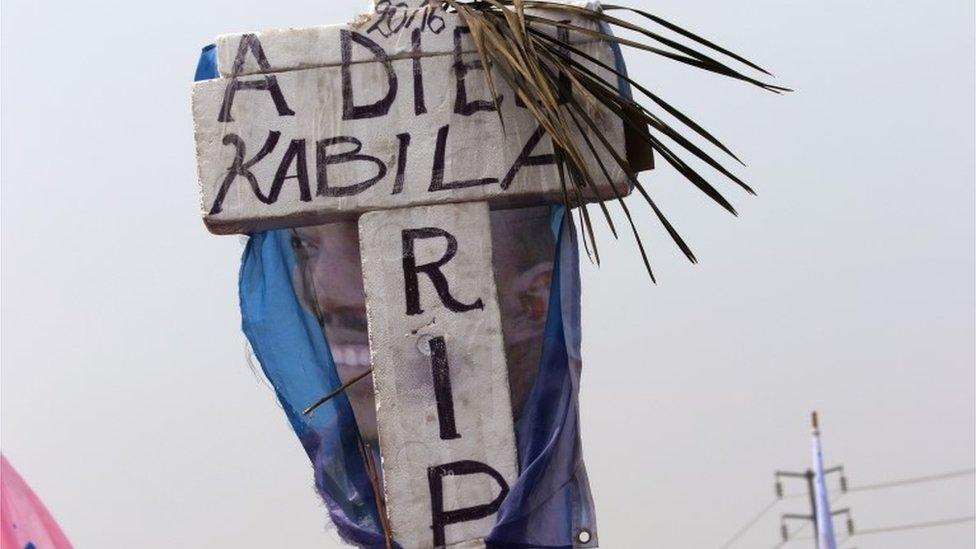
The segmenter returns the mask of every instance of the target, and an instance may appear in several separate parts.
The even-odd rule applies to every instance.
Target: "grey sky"
[[[805,468],[809,461],[808,412],[821,410],[827,462],[845,464],[852,486],[969,467],[974,464],[974,177],[974,9],[971,1],[664,1],[640,4],[754,58],[799,92],[779,97],[628,52],[630,70],[728,141],[750,166],[740,171],[761,193],[756,199],[723,184],[742,216],[728,216],[663,167],[644,179],[701,259],[699,266],[685,265],[645,209],[639,207],[661,284],[649,286],[631,242],[603,240],[604,267],[584,267],[584,374],[582,394],[584,441],[604,547],[716,548],[772,499],[772,470]],[[246,364],[236,299],[239,240],[209,236],[199,218],[188,96],[198,50],[221,32],[346,21],[363,8],[364,1],[295,2],[39,2],[3,0],[2,30],[2,449],[49,506],[77,547],[332,547],[335,542],[312,486],[311,468],[269,390]],[[851,506],[858,527],[867,529],[975,514],[972,477],[913,487],[851,494],[837,504]],[[975,547],[972,523],[957,526],[854,538],[843,547],[890,549]],[[778,542],[778,513],[805,510],[802,498],[783,502],[734,547],[769,548]]]

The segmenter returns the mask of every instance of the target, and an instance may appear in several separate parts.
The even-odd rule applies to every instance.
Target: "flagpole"
[[[830,508],[829,495],[827,491],[824,475],[823,461],[817,412],[811,413],[812,433],[812,447],[813,469],[811,479],[813,486],[810,491],[814,498],[813,513],[815,529],[815,541],[818,549],[836,549],[836,541],[833,526],[833,515]]]

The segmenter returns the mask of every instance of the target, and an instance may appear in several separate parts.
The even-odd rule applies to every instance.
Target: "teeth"
[[[335,362],[347,367],[368,367],[370,360],[369,350],[368,346],[362,345],[346,344],[348,345],[332,345],[332,352]]]

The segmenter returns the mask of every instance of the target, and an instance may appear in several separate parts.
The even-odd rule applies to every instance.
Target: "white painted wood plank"
[[[204,219],[211,231],[221,234],[325,222],[376,209],[489,199],[494,207],[561,202],[564,197],[556,165],[525,165],[506,180],[539,126],[527,110],[516,105],[513,91],[498,77],[505,128],[495,112],[481,111],[466,115],[456,113],[458,89],[453,55],[421,59],[424,112],[417,113],[413,59],[390,62],[398,87],[385,115],[343,120],[343,67],[330,67],[278,73],[273,78],[291,115],[281,115],[269,91],[238,89],[229,112],[232,120],[220,122],[220,111],[231,80],[220,79],[198,82],[193,89],[193,108]],[[382,100],[390,88],[386,68],[380,62],[348,66],[348,81],[355,106]],[[606,110],[591,110],[590,114],[618,153],[625,155],[623,123]],[[465,94],[468,102],[489,100],[481,70],[470,70],[465,77]],[[627,176],[592,136],[619,192],[628,193]],[[243,144],[242,161],[249,162],[276,137],[273,149],[227,182],[239,145]],[[613,199],[614,193],[594,162],[590,168],[597,182],[594,190],[606,199]],[[454,182],[491,179],[485,184],[446,189],[439,188],[434,173],[442,157],[442,187]],[[612,64],[612,52],[604,45],[592,43],[581,46],[597,58]],[[551,155],[552,146],[544,137],[530,152],[530,156]],[[236,82],[266,84],[266,76],[253,76]],[[271,201],[273,184],[280,169],[280,194]],[[255,194],[246,174],[252,174],[262,196]],[[461,57],[467,64],[476,61],[475,54]],[[303,195],[299,184],[307,179],[308,192]],[[353,187],[378,177],[373,183]],[[304,158],[304,172],[297,171]],[[292,156],[284,163],[291,146]]]
[[[257,39],[268,61],[263,68],[252,55],[245,56],[236,73],[239,76],[260,73],[280,72],[308,68],[342,65],[340,34],[344,31],[356,33],[368,39],[387,55],[393,58],[424,56],[451,55],[455,49],[455,29],[463,24],[458,15],[436,8],[424,7],[420,8],[395,8],[365,14],[351,23],[267,30],[256,32],[223,34],[216,38],[218,70],[221,76],[226,78],[235,75],[235,59],[239,53],[242,39]],[[575,25],[597,30],[598,25],[591,20],[557,10],[526,10],[528,12],[571,22]],[[373,62],[376,56],[362,48],[356,48],[351,52],[350,63]],[[571,43],[583,43],[593,41],[593,36],[571,30],[565,36]],[[476,51],[468,33],[462,33],[461,48],[464,53]],[[556,27],[537,25],[539,30],[554,37],[557,32]],[[419,43],[414,46],[415,30]]]
[[[363,214],[359,227],[382,462],[387,506],[395,540],[408,549],[458,544],[462,547],[476,547],[494,523],[494,510],[489,509],[473,519],[437,526],[450,512],[488,504],[499,499],[517,477],[516,449],[502,333],[493,272],[488,206],[484,202],[407,208]],[[484,471],[464,474],[458,469],[441,477],[434,472],[448,470],[456,463],[479,464],[494,471],[500,482]],[[442,273],[445,286],[438,292],[433,282]],[[442,490],[439,514],[436,492]],[[434,265],[435,274],[425,269],[424,265]]]

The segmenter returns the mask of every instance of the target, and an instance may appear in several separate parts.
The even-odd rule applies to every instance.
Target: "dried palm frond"
[[[598,151],[604,150],[627,176],[681,251],[692,263],[698,260],[632,172],[624,151],[617,151],[597,128],[589,107],[595,105],[621,119],[625,128],[676,169],[683,177],[734,216],[736,211],[720,192],[681,157],[688,153],[753,195],[755,191],[712,156],[653,111],[621,93],[616,83],[607,80],[601,73],[629,83],[659,109],[680,123],[679,127],[705,140],[721,153],[740,163],[730,149],[689,117],[614,66],[605,63],[563,38],[569,33],[646,51],[690,66],[741,81],[777,93],[791,90],[763,82],[742,71],[755,71],[770,76],[763,68],[732,52],[646,11],[609,4],[593,10],[576,5],[532,0],[441,0],[444,8],[456,12],[468,28],[483,67],[487,85],[492,97],[497,97],[493,72],[504,79],[552,141],[568,216],[571,206],[578,206],[584,246],[592,259],[599,264],[599,253],[583,190],[592,184],[595,177],[606,178],[629,223],[650,279],[655,280],[646,251],[627,204],[623,200],[625,189],[617,189]],[[615,239],[618,235],[609,211],[599,193],[593,193]],[[612,26],[639,34],[647,43],[612,35]],[[646,27],[611,15],[607,12],[626,12],[645,21]],[[599,173],[591,173],[594,164],[599,167]],[[661,32],[677,35],[670,39]],[[731,60],[723,63],[716,56]]]

